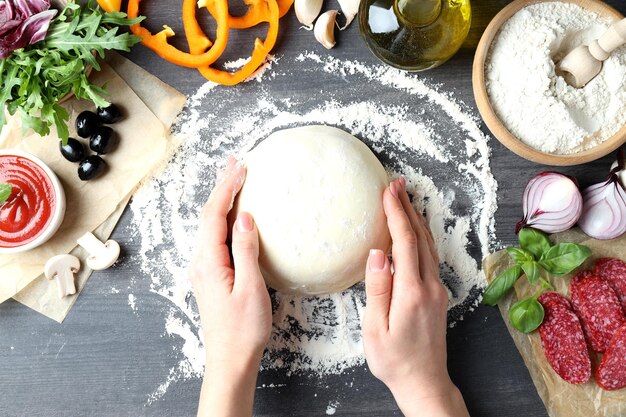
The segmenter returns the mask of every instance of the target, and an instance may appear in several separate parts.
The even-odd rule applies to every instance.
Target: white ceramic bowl
[[[37,247],[45,243],[54,235],[61,225],[64,218],[66,207],[66,202],[64,190],[61,183],[58,178],[50,168],[42,161],[33,155],[23,151],[12,149],[4,149],[0,151],[0,156],[5,155],[10,155],[22,157],[28,159],[41,168],[50,179],[52,184],[57,203],[53,212],[51,220],[44,231],[32,241],[24,245],[10,248],[4,248],[0,247],[0,254],[11,254],[24,252]]]

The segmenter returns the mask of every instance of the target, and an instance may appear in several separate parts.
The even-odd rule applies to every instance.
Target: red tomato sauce
[[[11,248],[22,246],[31,242],[44,232],[50,223],[57,203],[52,181],[43,169],[31,160],[20,156],[6,155],[0,155],[0,183],[8,183],[12,185],[11,195],[6,202],[0,204],[0,247]]]

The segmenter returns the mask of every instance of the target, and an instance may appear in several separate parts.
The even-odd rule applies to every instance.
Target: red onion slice
[[[619,181],[617,175],[613,174],[608,181],[588,187],[583,193],[584,205],[583,212],[579,220],[578,224],[583,231],[591,237],[602,240],[607,240],[617,238],[626,232],[626,191]]]
[[[523,227],[529,226],[548,233],[557,233],[571,228],[578,220],[582,212],[583,203],[581,194],[576,183],[572,178],[556,172],[543,172],[532,178],[527,185],[523,197],[523,204],[524,218],[516,225],[517,232]]]

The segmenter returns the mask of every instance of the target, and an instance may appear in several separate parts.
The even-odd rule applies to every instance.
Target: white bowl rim
[[[55,209],[48,227],[38,236],[33,240],[25,245],[8,248],[0,247],[0,254],[11,254],[23,252],[33,249],[45,243],[54,235],[61,225],[64,218],[66,206],[66,201],[63,186],[58,178],[51,168],[40,159],[34,155],[18,149],[0,149],[0,156],[6,155],[22,157],[30,160],[42,169],[51,181],[57,202]]]

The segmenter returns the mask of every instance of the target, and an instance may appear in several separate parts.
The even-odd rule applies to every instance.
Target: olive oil
[[[361,0],[358,19],[361,33],[371,51],[384,62],[398,68],[411,71],[422,71],[439,66],[455,54],[461,46],[468,34],[471,21],[471,11],[470,0]]]

